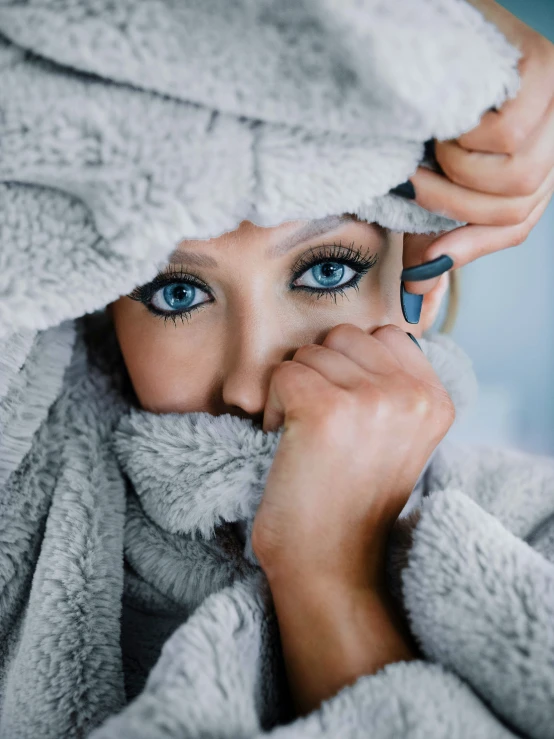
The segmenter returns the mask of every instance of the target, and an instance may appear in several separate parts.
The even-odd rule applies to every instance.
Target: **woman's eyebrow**
[[[346,222],[356,220],[352,215],[333,215],[318,219],[312,220],[304,224],[297,230],[269,248],[267,253],[270,258],[275,258],[283,255],[303,242],[333,230]],[[175,265],[186,263],[192,266],[205,267],[217,267],[217,260],[210,255],[199,252],[194,252],[177,247],[170,255],[168,259],[168,264]]]
[[[312,220],[305,224],[296,231],[286,237],[281,241],[271,247],[268,251],[268,256],[274,258],[282,255],[302,243],[330,231],[334,230],[346,222],[356,220],[353,216],[345,214],[328,216],[320,219]]]
[[[217,262],[214,257],[200,252],[193,252],[177,247],[170,255],[168,259],[168,265],[178,265],[186,263],[192,266],[205,267],[217,267]]]

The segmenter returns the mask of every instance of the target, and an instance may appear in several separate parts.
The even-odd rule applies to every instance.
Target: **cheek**
[[[187,323],[165,321],[145,314],[140,305],[125,306],[121,309],[114,304],[113,318],[119,343],[132,384],[142,408],[156,413],[187,412],[206,409],[213,384],[209,369],[217,367],[217,359],[213,357],[214,342],[206,341],[206,335],[199,336]]]
[[[404,324],[402,313],[400,307],[400,283],[398,280],[398,293],[389,285],[382,289],[378,286],[372,285],[360,286],[360,292],[351,291],[348,298],[339,297],[335,305],[332,300],[321,299],[315,303],[312,309],[296,316],[296,322],[289,319],[287,324],[297,330],[288,337],[290,345],[299,346],[306,343],[322,343],[331,329],[339,324],[348,323],[355,325],[367,333],[371,333],[379,327],[392,323],[400,326]]]
[[[347,297],[337,299],[337,304],[329,308],[328,314],[334,324],[349,322],[369,331],[390,323],[400,325],[404,324],[400,301],[400,281],[399,276],[401,269],[393,260],[389,260],[376,272],[368,275],[360,282],[358,291],[351,290],[347,293]]]

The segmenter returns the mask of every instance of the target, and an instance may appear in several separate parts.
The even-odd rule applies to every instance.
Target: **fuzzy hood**
[[[277,624],[259,571],[248,558],[248,530],[279,435],[262,436],[244,419],[204,414],[151,414],[128,407],[116,341],[104,325],[106,304],[153,278],[182,239],[215,237],[248,219],[261,226],[348,212],[396,231],[431,232],[459,225],[387,193],[416,170],[428,139],[453,137],[475,126],[483,112],[517,93],[519,52],[465,0],[139,0],[0,0],[0,657],[0,739],[180,739],[185,737],[258,737],[286,718]],[[547,739],[551,733],[554,570],[519,537],[530,537],[553,515],[553,468],[489,454],[452,462],[442,452],[427,473],[421,519],[401,583],[408,609],[426,659],[394,664],[347,687],[310,716],[279,728],[272,737],[315,737],[466,736],[511,739],[510,721],[520,736]],[[473,387],[470,364],[447,337],[429,337],[423,348],[459,411]],[[228,524],[241,526],[240,548]]]
[[[408,178],[423,157],[426,139],[454,137],[476,125],[482,113],[517,93],[519,52],[465,0],[349,0],[340,4],[329,0],[117,0],[0,0],[0,230],[2,247],[0,273],[0,332],[43,329],[102,307],[153,277],[175,246],[183,239],[215,237],[248,219],[261,226],[346,212],[395,230],[426,232],[452,228],[458,224],[387,192]]]

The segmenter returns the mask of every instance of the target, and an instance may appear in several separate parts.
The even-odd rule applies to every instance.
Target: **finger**
[[[427,261],[425,256],[431,246],[442,234],[447,233],[443,231],[435,234],[418,234],[404,233],[403,238],[403,267],[407,268],[423,264]],[[411,293],[420,294],[425,294],[433,289],[441,278],[441,275],[427,280],[412,281],[404,280],[406,290]]]
[[[493,154],[467,150],[455,140],[436,142],[435,149],[436,158],[446,176],[453,182],[464,187],[482,192],[511,197],[532,195],[538,190],[554,166],[554,98],[538,126],[522,147],[514,154]]]
[[[461,267],[478,258],[491,253],[523,243],[544,212],[552,196],[551,191],[535,208],[524,223],[507,227],[465,226],[454,230],[440,237],[432,244],[424,255],[424,260],[431,260],[442,254],[447,253],[454,261],[454,268]],[[422,288],[416,283],[410,283],[414,292],[419,292]]]
[[[411,412],[418,410],[423,412],[425,416],[425,431],[421,440],[425,439],[431,443],[430,450],[440,441],[455,420],[455,408],[449,395],[423,351],[419,350],[402,330],[392,324],[380,328],[373,332],[373,337],[386,346],[399,363],[404,373],[394,377],[398,382],[393,391],[397,396],[402,394],[407,385],[412,385],[409,393]],[[434,399],[432,403],[433,413],[429,416],[427,411],[430,401],[430,395]],[[419,382],[412,384],[406,375],[410,375]]]
[[[416,202],[425,209],[456,220],[473,224],[492,226],[506,226],[520,224],[526,219],[549,190],[554,182],[554,169],[552,169],[547,178],[536,193],[531,196],[513,198],[474,191],[453,183],[447,178],[421,166],[411,178],[416,190]]]
[[[330,389],[329,382],[319,373],[313,369],[301,363],[292,360],[281,362],[274,371],[271,377],[264,413],[262,428],[265,432],[277,430],[284,423],[290,422],[302,417],[306,410],[314,407],[314,398],[318,398],[322,401]]]
[[[324,340],[323,345],[347,357],[358,365],[366,373],[379,374],[387,374],[399,370],[399,364],[384,344],[380,343],[371,335],[359,327],[352,324],[340,324],[332,328]]]
[[[368,378],[368,372],[354,359],[327,346],[315,344],[310,344],[299,347],[292,360],[312,368],[328,380],[331,384],[347,390],[353,390],[359,387],[362,383],[366,383]]]
[[[377,329],[372,333],[372,337],[385,346],[404,371],[425,382],[436,387],[442,387],[441,383],[432,366],[422,351],[418,349],[405,332],[397,326],[390,324]]]
[[[490,111],[483,116],[478,126],[458,138],[459,145],[469,150],[504,154],[515,154],[524,144],[539,124],[550,104],[554,88],[554,73],[547,57],[553,53],[547,45],[539,46],[537,41],[530,53],[520,61],[519,67],[521,84],[516,98],[505,102],[499,111]]]

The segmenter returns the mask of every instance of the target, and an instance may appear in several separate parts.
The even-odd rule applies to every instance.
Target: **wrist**
[[[323,607],[330,618],[334,618],[334,614],[340,614],[360,608],[362,604],[377,603],[388,607],[393,604],[386,584],[385,567],[381,568],[383,575],[377,582],[363,582],[347,573],[331,572],[327,570],[284,565],[271,568],[269,577],[266,575],[276,609],[294,607],[306,615],[311,612],[318,613]]]
[[[270,585],[272,591],[283,589],[294,592],[302,592],[308,582],[312,591],[369,591],[376,594],[386,592],[386,570],[389,536],[394,522],[390,522],[379,530],[370,533],[360,541],[351,541],[343,546],[326,547],[324,552],[320,552],[317,541],[313,548],[305,538],[291,541],[288,546],[272,550],[259,546],[254,551]]]
[[[283,527],[286,533],[262,519],[255,520],[251,540],[254,553],[272,589],[283,587],[289,589],[303,588],[307,582],[320,583],[324,587],[349,588],[355,590],[368,589],[375,592],[383,592],[386,580],[386,564],[389,538],[399,512],[382,511],[378,516],[374,511],[371,520],[352,522],[346,534],[341,533],[342,529],[336,526],[326,531],[315,523],[310,528],[289,526]]]
[[[369,589],[358,589],[326,577],[302,582],[302,587],[283,587],[273,593],[275,608],[280,630],[290,687],[295,704],[302,714],[314,709],[321,701],[335,694],[342,687],[355,681],[359,676],[373,674],[391,662],[406,661],[420,658],[420,654],[406,623],[399,617],[389,596]]]

